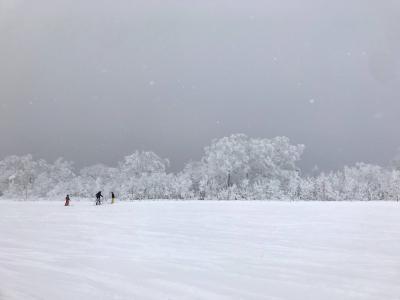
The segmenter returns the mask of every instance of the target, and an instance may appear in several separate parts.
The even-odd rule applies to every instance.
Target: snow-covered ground
[[[22,202],[0,201],[0,299],[47,299],[52,300],[69,299],[219,299],[364,299],[400,299],[400,204],[393,202],[335,202],[189,201],[127,202],[97,207],[88,202],[72,202],[72,207],[64,207],[62,202]]]

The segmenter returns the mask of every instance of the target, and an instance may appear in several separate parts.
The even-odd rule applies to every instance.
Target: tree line
[[[60,158],[53,163],[40,159],[34,159],[32,155],[10,156],[0,161],[0,196],[10,198],[27,199],[36,197],[45,198],[59,198],[67,193],[75,197],[92,198],[100,190],[107,192],[114,191],[121,200],[160,199],[195,199],[246,200],[263,199],[304,200],[400,200],[400,167],[400,163],[391,167],[384,167],[363,163],[358,163],[350,167],[346,166],[341,170],[310,176],[302,176],[297,164],[300,160],[304,150],[304,145],[293,145],[287,137],[278,137],[271,139],[251,138],[243,134],[236,134],[215,140],[205,148],[203,157],[198,161],[189,162],[182,171],[175,173],[168,173],[169,161],[150,151],[137,151],[125,157],[114,167],[98,164],[75,171],[73,163]]]

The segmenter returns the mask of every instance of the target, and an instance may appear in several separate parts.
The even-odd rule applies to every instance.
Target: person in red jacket
[[[68,196],[67,194],[65,201],[65,206],[69,206],[70,202],[69,194]]]

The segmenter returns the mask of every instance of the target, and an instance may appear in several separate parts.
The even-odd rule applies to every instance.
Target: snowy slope
[[[86,299],[268,299],[400,299],[400,204],[392,202],[240,202],[189,201],[185,202],[129,202],[97,207],[87,202],[73,203],[73,207],[63,207],[63,202],[22,202],[0,201],[0,299]]]

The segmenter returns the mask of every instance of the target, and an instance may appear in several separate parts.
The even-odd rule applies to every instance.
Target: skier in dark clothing
[[[70,200],[69,195],[67,195],[65,201],[65,206],[69,206]]]
[[[112,199],[111,204],[114,204],[115,202],[115,196],[113,192],[111,192],[111,197]]]
[[[101,199],[99,199],[103,197],[101,193],[101,191],[99,191],[96,195],[96,205],[101,205]]]

